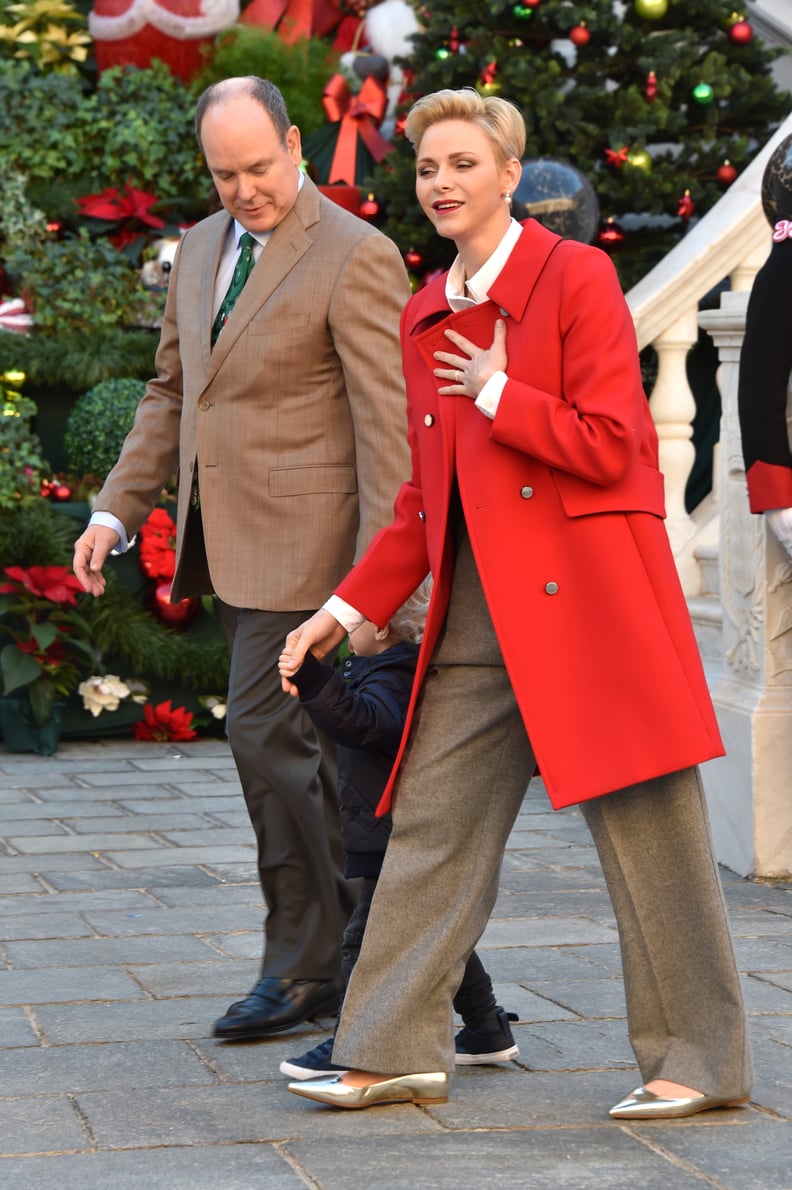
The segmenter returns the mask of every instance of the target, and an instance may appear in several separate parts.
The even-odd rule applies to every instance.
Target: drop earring
[[[512,195],[511,191],[507,190],[504,194],[504,198],[507,204],[511,204],[512,199]]]

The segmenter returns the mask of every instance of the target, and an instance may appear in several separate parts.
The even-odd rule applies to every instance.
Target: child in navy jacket
[[[375,811],[393,765],[400,742],[411,693],[430,591],[429,578],[382,630],[368,620],[349,635],[349,653],[340,671],[307,654],[299,671],[291,677],[298,689],[300,702],[315,724],[337,744],[338,783],[345,876],[362,880],[359,900],[345,930],[342,943],[342,972],[347,981],[359,954],[368,913],[391,829],[390,815],[377,818]],[[508,1020],[517,1018],[496,1004],[490,979],[475,951],[468,961],[453,1007],[465,1022],[456,1039],[457,1064],[486,1064],[509,1060],[519,1054]],[[331,1062],[333,1040],[332,1036],[298,1059],[281,1061],[280,1071],[292,1078],[305,1079],[343,1070]]]

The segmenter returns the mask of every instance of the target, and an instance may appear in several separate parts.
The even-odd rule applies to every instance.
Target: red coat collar
[[[521,321],[533,290],[550,255],[561,241],[561,237],[549,231],[530,217],[522,223],[523,231],[504,267],[490,290],[489,299],[511,317]],[[441,316],[448,315],[449,309],[445,295],[447,271],[413,296],[409,303],[407,329],[411,335],[426,329]]]

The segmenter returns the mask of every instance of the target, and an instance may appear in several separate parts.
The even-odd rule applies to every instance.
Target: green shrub
[[[100,75],[95,93],[82,104],[75,117],[87,159],[98,184],[122,189],[128,181],[139,188],[157,195],[161,206],[172,212],[176,207],[184,217],[199,217],[206,213],[206,197],[209,191],[209,180],[193,130],[193,116],[196,92],[173,76],[162,62],[155,61],[145,69],[113,67]]]
[[[57,336],[69,331],[88,333],[120,325],[129,326],[144,325],[158,314],[156,297],[143,289],[139,274],[126,257],[105,239],[93,239],[83,229],[79,234],[59,240],[19,242],[6,250],[5,269],[20,289],[29,296],[36,332]]]
[[[26,497],[36,496],[37,500],[42,473],[50,467],[42,455],[40,442],[31,425],[37,411],[35,402],[18,392],[13,384],[20,378],[8,373],[0,377],[0,413],[2,417],[2,434],[0,438],[0,509],[13,508]]]
[[[297,125],[304,137],[326,123],[321,94],[338,61],[338,54],[328,48],[327,43],[319,39],[303,39],[288,45],[275,32],[251,25],[239,25],[221,33],[215,42],[210,63],[197,82],[197,89],[231,76],[255,75],[271,80],[281,91],[286,102],[291,122]]]
[[[68,416],[64,440],[64,447],[67,471],[104,478],[116,462],[125,438],[132,426],[137,407],[146,387],[145,381],[130,378],[118,378],[102,382],[79,397]]]
[[[50,180],[58,176],[76,177],[86,174],[88,164],[84,155],[83,136],[77,124],[76,114],[86,101],[87,84],[74,74],[43,73],[29,63],[11,60],[0,60],[0,148],[5,168],[12,168],[28,176],[31,181]]]

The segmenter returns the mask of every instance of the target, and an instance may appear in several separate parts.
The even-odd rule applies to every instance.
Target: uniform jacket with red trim
[[[739,419],[750,507],[755,514],[771,509],[792,507],[792,456],[787,425],[788,392],[792,370],[792,238],[773,243],[768,259],[756,275],[747,306],[745,334],[740,357],[738,397]]]
[[[413,474],[397,496],[393,523],[376,536],[363,558],[336,590],[338,594],[376,623],[383,625],[431,569],[435,582],[418,666],[416,692],[426,671],[449,602],[453,564],[449,511],[455,477],[474,555],[507,670],[553,806],[569,805],[722,754],[723,750],[694,635],[664,526],[663,481],[657,465],[657,438],[642,385],[632,320],[611,262],[601,250],[559,238],[530,219],[485,303],[459,313],[449,313],[443,276],[412,297],[402,316],[401,330]],[[494,421],[485,417],[468,397],[439,395],[446,381],[433,377],[433,352],[447,344],[443,329],[453,327],[481,346],[489,346],[498,317],[507,323],[508,377]],[[396,768],[380,808],[388,806]]]

